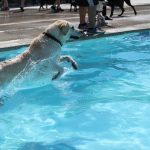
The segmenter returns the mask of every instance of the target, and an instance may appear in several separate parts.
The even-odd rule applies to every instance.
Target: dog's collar
[[[42,33],[47,36],[47,37],[52,39],[58,43],[62,46],[64,45],[56,38],[52,35],[48,33],[44,32]]]

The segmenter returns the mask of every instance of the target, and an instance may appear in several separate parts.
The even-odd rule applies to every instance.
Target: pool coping
[[[113,36],[122,34],[126,33],[130,33],[139,31],[150,30],[150,23],[145,23],[147,24],[139,24],[131,26],[119,28],[113,28],[113,29],[111,28],[107,29],[105,33],[104,34],[100,34],[93,36],[94,35],[90,36],[83,37],[78,40],[71,40],[66,43],[71,42],[73,42],[86,40],[98,38]],[[25,46],[29,46],[29,45],[32,40],[33,39],[16,39],[18,40],[4,41],[0,42],[0,52],[6,51],[10,51],[15,48],[16,50],[19,47]]]

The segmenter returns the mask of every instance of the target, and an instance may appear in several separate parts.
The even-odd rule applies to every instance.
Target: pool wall
[[[97,35],[93,36],[86,36],[82,38],[81,38],[78,40],[71,40],[67,42],[72,42],[86,40],[90,39],[101,38],[106,37],[119,35],[127,33],[129,33],[144,31],[150,30],[150,24],[148,27],[146,24],[146,28],[134,28],[134,25],[131,29],[130,27],[130,30],[126,30],[126,28],[117,29],[113,29],[112,31],[112,29],[104,34]],[[1,43],[0,48],[0,52],[9,51],[20,48],[20,47],[29,46],[29,45],[31,41],[32,40],[27,40],[27,41],[20,43],[5,43],[5,41],[3,45],[3,42],[0,42]]]

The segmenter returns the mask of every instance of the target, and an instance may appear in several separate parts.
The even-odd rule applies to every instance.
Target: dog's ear
[[[67,21],[63,21],[59,23],[58,26],[63,35],[66,35],[69,31],[69,23]]]

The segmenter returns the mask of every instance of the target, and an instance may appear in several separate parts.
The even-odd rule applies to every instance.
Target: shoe
[[[97,29],[95,28],[88,28],[87,33],[90,34],[96,34],[97,33]]]
[[[82,23],[84,24],[79,24],[78,27],[78,29],[85,30],[89,29],[88,28],[88,27],[87,23]]]
[[[111,20],[113,19],[107,16],[105,16],[105,20]]]
[[[20,7],[21,12],[24,12],[24,8],[22,7]]]
[[[106,32],[102,30],[98,30],[98,29],[94,27],[95,28],[88,28],[87,33],[92,35],[93,34],[104,34]]]

